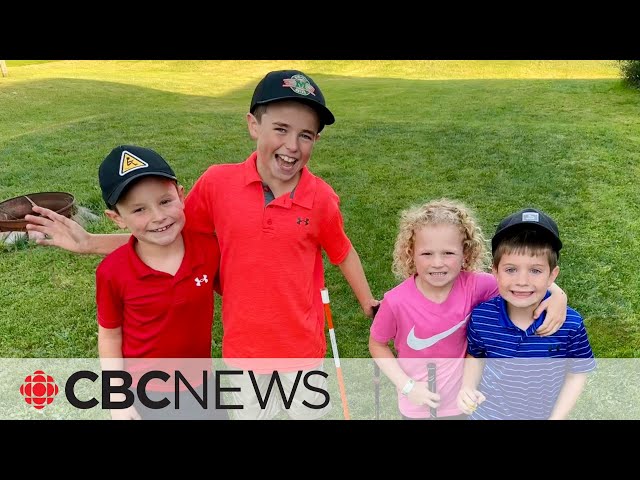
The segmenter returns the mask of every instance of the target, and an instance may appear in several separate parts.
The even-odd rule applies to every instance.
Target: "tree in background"
[[[623,79],[629,84],[634,87],[640,88],[640,60],[619,60],[620,68]]]

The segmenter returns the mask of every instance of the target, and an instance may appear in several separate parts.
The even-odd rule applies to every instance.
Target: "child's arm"
[[[546,300],[542,301],[534,312],[534,318],[538,318],[544,310],[547,310],[547,314],[543,323],[536,332],[539,336],[548,336],[553,334],[560,329],[566,320],[567,308],[567,295],[557,284],[553,283],[549,289],[551,295]]]
[[[575,405],[579,396],[583,390],[586,383],[587,377],[586,373],[568,373],[551,414],[548,420],[559,420],[566,419],[568,415]]]
[[[110,370],[124,370],[124,363],[122,355],[122,327],[112,328],[105,328],[99,325],[98,340],[98,347],[100,358],[101,367],[103,371]],[[115,420],[140,420],[141,417],[134,406],[123,409],[111,409],[111,417]],[[125,398],[124,394],[116,393],[110,393],[110,401],[115,402],[122,402]],[[111,379],[111,385],[115,386],[123,384],[119,379]]]
[[[370,334],[369,343],[369,349],[372,357],[380,368],[396,387],[400,392],[413,380],[402,370],[389,346],[376,340]],[[413,403],[417,405],[427,405],[433,408],[438,408],[440,403],[440,395],[429,390],[427,382],[413,382],[413,385],[406,397]]]
[[[464,363],[462,385],[457,398],[457,406],[467,415],[471,414],[477,407],[480,404],[487,399],[477,388],[481,380],[485,362],[483,358],[476,358],[467,353]]]
[[[381,303],[373,297],[362,266],[361,262],[357,253],[353,247],[352,247],[346,258],[339,266],[345,278],[351,287],[360,304],[362,309],[367,317],[373,318],[373,307]]]
[[[130,234],[90,234],[74,221],[43,207],[34,206],[32,210],[43,216],[26,215],[25,219],[28,223],[26,228],[31,232],[38,232],[46,236],[43,238],[37,238],[36,243],[40,245],[55,246],[76,253],[106,255],[128,242]]]

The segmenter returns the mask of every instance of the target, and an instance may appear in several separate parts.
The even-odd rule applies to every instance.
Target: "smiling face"
[[[297,184],[301,170],[309,161],[315,142],[318,138],[319,121],[318,116],[314,109],[307,105],[297,101],[279,101],[268,104],[265,111],[257,117],[250,113],[247,116],[249,131],[257,146],[257,168],[262,180],[274,190],[291,191]]]
[[[551,269],[547,253],[541,252],[534,254],[526,250],[520,250],[502,254],[497,266],[493,266],[493,272],[496,277],[500,294],[508,303],[510,315],[513,309],[534,310],[543,299],[548,289],[555,280],[559,272],[559,266]]]
[[[415,231],[414,252],[414,261],[417,273],[416,284],[423,293],[429,293],[437,295],[448,294],[455,280],[461,271],[464,259],[463,244],[463,237],[458,227],[448,224],[434,224],[422,227]]]
[[[156,176],[148,176],[142,178],[132,185],[116,204],[117,212],[109,209],[105,212],[119,227],[128,229],[140,242],[160,246],[169,246],[178,238],[185,224],[183,187],[175,184],[172,180]]]

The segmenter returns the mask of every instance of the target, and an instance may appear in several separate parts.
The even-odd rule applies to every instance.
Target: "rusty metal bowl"
[[[50,209],[61,215],[70,218],[76,211],[75,200],[73,195],[65,192],[39,192],[15,197],[0,203],[0,231],[26,231],[26,222],[23,217],[28,214],[36,214],[32,210],[33,204]]]

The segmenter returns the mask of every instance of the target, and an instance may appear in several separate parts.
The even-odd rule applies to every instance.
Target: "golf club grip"
[[[379,383],[380,368],[374,359],[374,372],[375,376],[374,380],[377,379]],[[375,317],[379,309],[380,305],[380,304],[373,306],[372,309],[373,314],[372,316],[372,320],[376,318]]]
[[[373,362],[374,370],[374,375],[373,379],[374,389],[375,411],[375,419],[378,420],[380,419],[380,368],[374,358]],[[377,312],[379,308],[380,304],[379,304],[372,307],[373,314],[371,319],[374,319]]]
[[[433,393],[436,393],[436,367],[435,363],[428,363],[427,368],[428,377],[427,381],[429,390]],[[433,407],[430,407],[430,414],[432,418],[437,418],[437,409]]]

